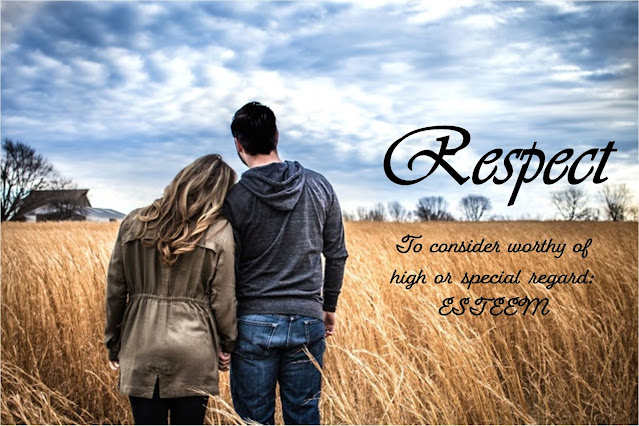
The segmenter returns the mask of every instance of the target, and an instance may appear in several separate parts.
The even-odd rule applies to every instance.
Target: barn
[[[125,216],[123,213],[107,208],[98,208],[92,207],[88,197],[88,189],[66,189],[62,190],[46,190],[32,191],[23,203],[22,212],[19,219],[25,221],[34,222],[52,220],[89,221],[96,222],[109,222],[122,220]]]

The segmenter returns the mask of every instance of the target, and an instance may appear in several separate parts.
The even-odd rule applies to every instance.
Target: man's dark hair
[[[264,154],[268,154],[276,148],[277,144],[277,134],[276,119],[274,114],[270,108],[258,102],[254,101],[246,104],[235,113],[231,125],[232,136],[237,139],[246,152],[250,155]]]

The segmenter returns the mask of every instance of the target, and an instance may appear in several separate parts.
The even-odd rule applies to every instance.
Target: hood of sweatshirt
[[[284,161],[253,168],[243,173],[239,183],[259,199],[276,210],[285,211],[289,211],[293,209],[297,203],[303,190],[305,179],[304,169],[298,162]]]

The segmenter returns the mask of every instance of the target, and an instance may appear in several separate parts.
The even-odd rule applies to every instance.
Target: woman
[[[129,397],[135,424],[166,424],[169,413],[172,424],[203,424],[208,398],[203,393],[218,394],[218,370],[228,370],[229,356],[237,336],[233,234],[229,223],[220,215],[226,192],[235,183],[236,173],[217,155],[208,155],[198,159],[181,171],[166,188],[162,197],[149,206],[131,212],[122,222],[111,258],[107,278],[105,343],[108,350],[111,369],[119,369],[118,390]]]

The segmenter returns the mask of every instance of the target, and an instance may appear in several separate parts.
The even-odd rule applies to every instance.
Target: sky
[[[491,198],[494,214],[510,217],[555,218],[549,193],[570,187],[565,177],[551,186],[543,183],[541,177],[523,185],[513,206],[507,206],[522,161],[514,161],[515,176],[502,185],[458,183],[442,168],[415,185],[401,186],[391,182],[384,172],[383,159],[392,143],[414,129],[437,125],[460,126],[471,134],[471,143],[448,160],[461,175],[470,176],[479,158],[492,149],[530,149],[535,141],[548,158],[563,149],[572,148],[578,154],[614,141],[617,151],[611,154],[603,174],[609,184],[629,184],[639,201],[638,131],[637,2],[375,1],[360,2],[298,1],[100,2],[33,2],[1,1],[1,137],[23,142],[33,147],[81,188],[88,188],[92,206],[127,211],[153,202],[179,170],[201,155],[219,153],[240,174],[247,170],[236,154],[229,125],[234,112],[247,102],[257,100],[271,107],[278,118],[280,156],[323,174],[333,185],[344,210],[398,200],[411,211],[421,196],[444,196],[453,215],[460,216],[459,199],[471,193]],[[393,172],[407,180],[425,176],[434,162],[423,155],[415,160],[412,172],[406,165],[411,156],[425,149],[439,151],[437,137],[449,134],[451,147],[462,143],[455,132],[422,132],[404,140],[392,155]],[[594,206],[601,185],[592,183],[592,176],[580,185],[590,194]],[[502,160],[496,162],[500,176],[506,175]]]

